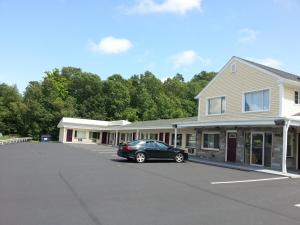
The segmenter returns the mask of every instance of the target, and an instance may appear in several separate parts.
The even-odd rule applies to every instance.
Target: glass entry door
[[[262,166],[264,161],[264,133],[262,132],[253,132],[252,135],[251,146],[250,163],[253,165],[257,165]]]

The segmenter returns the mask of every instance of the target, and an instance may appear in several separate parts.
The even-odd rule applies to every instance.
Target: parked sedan
[[[136,160],[136,162],[141,163],[142,163],[149,159],[173,159],[177,162],[180,163],[185,161],[188,157],[188,155],[184,150],[170,146],[165,143],[159,141],[153,140],[137,140],[135,141],[129,142],[128,144],[124,145],[120,145],[118,151],[118,156],[126,158],[129,160]]]

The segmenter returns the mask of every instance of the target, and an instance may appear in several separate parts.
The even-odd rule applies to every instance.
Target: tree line
[[[62,117],[71,117],[92,119],[99,120],[113,120],[126,119],[132,122],[137,121],[186,117],[197,116],[197,103],[194,98],[216,74],[215,72],[208,72],[204,71],[193,76],[191,80],[186,82],[181,74],[177,74],[173,77],[162,82],[155,75],[148,71],[143,74],[131,76],[129,79],[124,79],[120,74],[115,74],[103,80],[96,74],[82,71],[80,68],[68,67],[63,67],[61,70],[57,69],[47,72],[41,81],[30,81],[22,96],[15,85],[11,86],[4,83],[0,84],[0,132],[3,134],[17,134],[25,136],[31,136],[35,139],[39,139],[41,134],[51,134],[54,138],[58,138],[58,132],[57,125]]]

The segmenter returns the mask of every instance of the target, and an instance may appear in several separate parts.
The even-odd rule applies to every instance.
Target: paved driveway
[[[252,172],[247,172],[216,167],[189,162],[179,164],[172,162],[165,162],[155,161],[142,164],[138,164],[121,159],[116,156],[116,148],[94,145],[40,144],[23,143],[4,146],[0,146],[0,225],[138,225],[213,225],[220,224],[225,225],[290,224],[300,224],[300,208],[293,205],[300,203],[300,179],[277,179],[278,177]],[[235,181],[247,181],[242,184]]]

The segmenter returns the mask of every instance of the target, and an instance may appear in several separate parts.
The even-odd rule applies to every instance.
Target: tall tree
[[[10,86],[4,83],[0,84],[0,132],[4,133],[5,134],[14,134],[21,133],[23,129],[22,112],[23,114],[24,106],[22,102],[22,97],[19,93],[17,88],[15,85],[11,86]]]

